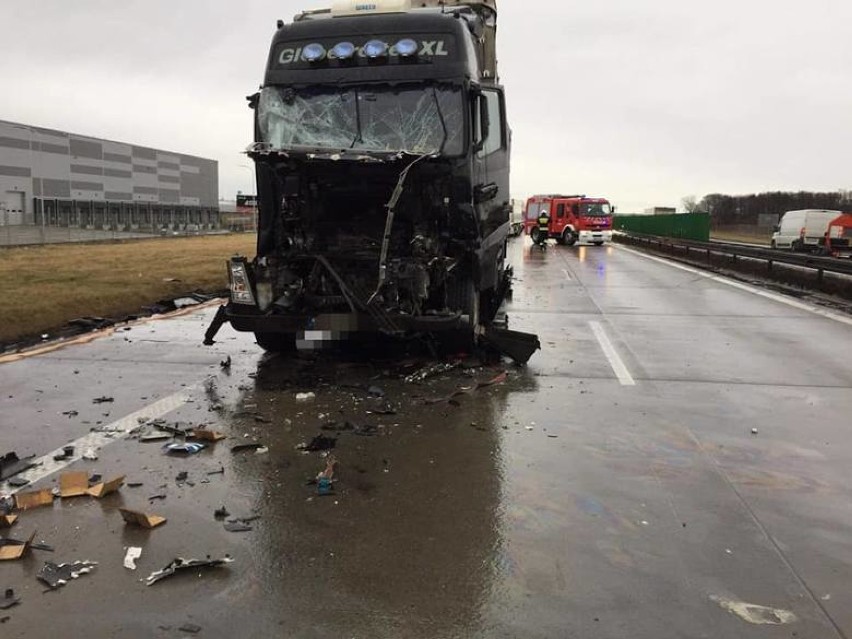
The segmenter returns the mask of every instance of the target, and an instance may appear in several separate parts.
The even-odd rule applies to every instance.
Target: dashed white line
[[[618,250],[624,251],[692,274],[700,276],[712,281],[727,285],[734,288],[802,310],[848,325],[852,326],[852,318],[817,306],[811,305],[774,293],[704,271],[687,266],[662,258],[650,255],[618,245]]]
[[[596,321],[590,321],[589,324],[619,382],[624,386],[635,386],[636,383],[606,334],[601,324]]]
[[[188,402],[191,388],[182,391],[164,398],[130,414],[95,431],[91,432],[38,459],[32,460],[37,466],[16,476],[32,484],[60,471],[81,458],[87,449],[91,448],[96,450],[121,439],[139,425],[140,418],[155,419],[163,416],[179,408]],[[73,457],[59,461],[55,460],[54,456],[61,454],[66,445],[74,445],[75,453]],[[14,494],[29,487],[25,486],[2,491],[5,493]]]

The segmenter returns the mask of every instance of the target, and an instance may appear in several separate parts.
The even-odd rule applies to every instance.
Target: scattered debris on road
[[[118,491],[124,483],[125,476],[122,475],[106,482],[100,482],[88,489],[87,493],[96,498],[100,499],[110,494]]]
[[[91,401],[95,404],[109,403],[113,403],[115,398],[106,396],[100,396],[102,397],[95,398]]]
[[[185,442],[181,443],[177,442],[164,445],[164,449],[167,454],[178,455],[192,455],[197,453],[206,448],[206,445],[201,443]]]
[[[178,628],[178,631],[187,633],[192,634],[198,634],[202,629],[202,627],[196,624],[189,623],[185,623]]]
[[[10,452],[0,457],[0,481],[6,480],[35,466],[35,463],[31,461],[35,456],[32,456],[20,459],[15,452]]]
[[[141,558],[142,551],[142,547],[134,547],[132,546],[127,548],[125,556],[123,562],[124,567],[130,570],[136,570],[137,567],[135,563],[137,559]]]
[[[301,402],[305,402],[314,400],[316,398],[316,394],[312,392],[303,392],[301,393],[297,393],[295,396],[296,401]]]
[[[758,433],[758,429],[756,428],[752,428],[751,430],[751,434],[753,435],[757,435]]]
[[[257,442],[249,442],[247,443],[237,444],[231,448],[231,453],[236,453],[251,450],[257,451],[261,449],[265,448],[264,444]]]
[[[52,505],[54,496],[50,489],[41,489],[43,490],[32,491],[24,493],[19,493],[15,495],[15,501],[16,507],[20,510],[26,510],[43,506]]]
[[[74,563],[58,564],[51,562],[45,562],[44,567],[36,574],[38,579],[48,585],[49,589],[56,589],[65,585],[71,580],[76,579],[85,574],[89,574],[98,562],[86,561],[79,561]]]
[[[217,442],[227,438],[227,436],[221,433],[211,430],[198,428],[191,431],[190,436],[191,438],[205,441]]]
[[[98,455],[96,449],[90,446],[82,455],[82,459],[89,461],[94,461],[98,460]]]
[[[0,545],[0,561],[10,561],[20,559],[31,549],[33,541],[37,532],[35,530],[30,537],[25,541],[21,541],[9,538],[5,538],[1,539],[2,545]]]
[[[444,363],[436,363],[428,365],[403,378],[406,383],[412,383],[424,381],[429,378],[435,376],[445,373],[457,368],[462,364],[459,360],[454,362]]]
[[[89,488],[89,473],[86,471],[71,471],[69,472],[61,473],[59,479],[59,495],[62,499],[87,495]]]
[[[20,597],[16,597],[13,589],[9,588],[5,590],[4,596],[0,600],[0,610],[6,610],[14,606],[19,604],[21,600]]]
[[[305,452],[314,452],[334,449],[336,445],[337,439],[332,437],[328,437],[324,435],[320,434],[312,439],[308,444],[302,443],[296,446],[296,449]]]
[[[9,515],[0,515],[0,528],[9,528],[14,524],[18,517],[17,515],[7,514]]]
[[[214,511],[214,519],[221,520],[227,518],[230,514],[224,505]]]
[[[159,581],[175,574],[179,571],[189,570],[195,568],[217,568],[234,562],[228,555],[220,559],[210,559],[209,556],[206,560],[176,558],[168,565],[164,569],[154,572],[145,579],[146,585],[151,586]]]
[[[220,361],[220,367],[224,370],[230,370],[232,362],[231,356],[229,354],[224,361]]]
[[[161,516],[152,514],[148,514],[137,511],[133,511],[128,509],[120,508],[119,510],[124,520],[127,524],[134,525],[149,529],[152,529],[166,523],[167,519]]]

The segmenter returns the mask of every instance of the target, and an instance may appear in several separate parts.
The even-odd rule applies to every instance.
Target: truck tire
[[[459,331],[447,331],[442,337],[441,342],[446,350],[458,352],[469,352],[475,344],[475,330],[480,320],[480,296],[475,287],[473,279],[469,274],[464,274],[447,283],[447,302],[450,309],[455,310],[468,317],[465,327]]]
[[[602,241],[595,241],[592,243],[596,246],[601,246],[605,243]]]
[[[291,333],[280,333],[254,332],[257,344],[266,351],[272,353],[296,353],[296,345],[295,334]]]
[[[566,229],[563,233],[562,237],[562,241],[561,243],[568,246],[572,246],[576,243],[577,239],[576,235],[569,229]]]

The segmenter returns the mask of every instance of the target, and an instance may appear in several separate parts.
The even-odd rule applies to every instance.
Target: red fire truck
[[[550,218],[549,229],[549,237],[555,239],[559,244],[572,245],[577,242],[590,242],[596,245],[601,245],[605,242],[611,241],[613,209],[607,199],[599,198],[591,198],[584,195],[535,195],[527,200],[524,216],[525,234],[538,233],[537,219],[544,210]]]

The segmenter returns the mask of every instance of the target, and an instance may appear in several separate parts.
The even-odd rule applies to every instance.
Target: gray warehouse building
[[[0,225],[37,225],[119,230],[157,230],[210,229],[219,227],[218,192],[218,163],[214,160],[0,120]]]

